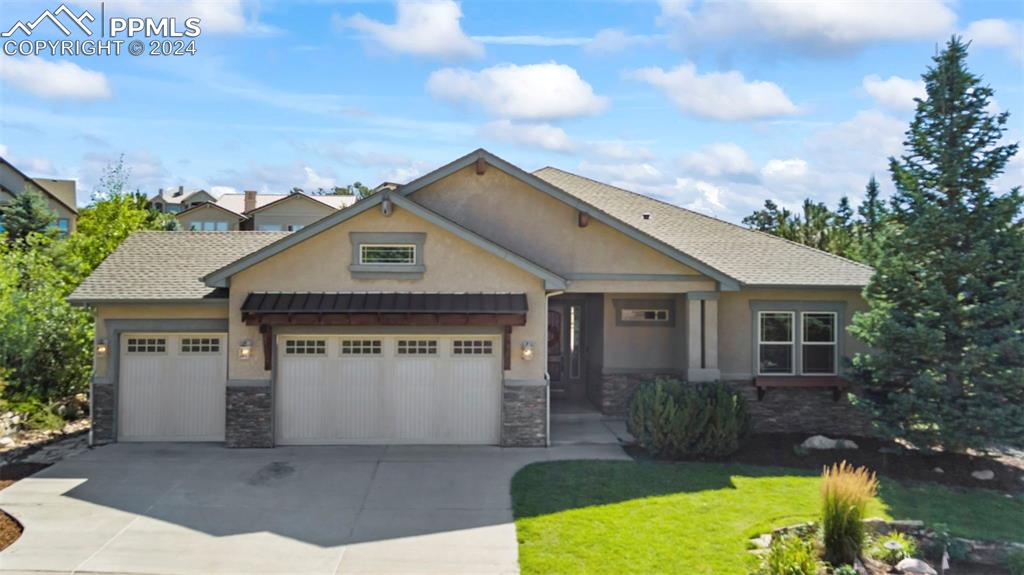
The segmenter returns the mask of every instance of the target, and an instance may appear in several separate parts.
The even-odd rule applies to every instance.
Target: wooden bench
[[[769,388],[776,388],[831,389],[833,393],[833,400],[838,401],[841,396],[841,392],[849,387],[849,381],[839,376],[759,376],[754,379],[754,385],[757,391],[758,401],[762,400]]]

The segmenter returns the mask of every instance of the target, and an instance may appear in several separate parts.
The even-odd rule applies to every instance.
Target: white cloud
[[[635,163],[603,164],[593,163],[585,160],[580,163],[579,168],[582,173],[591,175],[596,179],[609,182],[615,185],[620,185],[624,182],[633,182],[643,184],[655,184],[665,181],[665,175],[651,163],[645,162]]]
[[[624,30],[611,28],[601,30],[585,44],[585,51],[594,54],[599,54],[619,52],[637,46],[649,46],[664,41],[668,36],[659,35],[630,34]]]
[[[621,161],[628,161],[632,162],[641,161],[649,161],[654,158],[654,154],[647,148],[631,142],[612,140],[606,141],[593,141],[588,144],[588,148],[591,153],[604,158]]]
[[[8,146],[1,144],[0,145],[0,156],[7,156],[9,152],[9,150]]]
[[[408,182],[418,177],[424,173],[424,166],[414,165],[397,167],[383,173],[383,181],[392,182],[403,184]]]
[[[823,0],[796,2],[769,2],[754,0],[727,2],[703,2],[691,8],[690,2],[663,1],[658,23],[672,31],[676,43],[687,45],[701,45],[716,42],[735,44],[737,38],[754,44],[777,43],[819,54],[825,51],[857,49],[874,42],[933,38],[952,29],[957,16],[945,0],[918,0],[914,2],[862,2]]]
[[[887,168],[887,158],[902,153],[904,134],[908,126],[906,122],[876,110],[859,111],[850,119],[825,128],[810,138],[807,146],[810,154],[814,155],[817,162],[825,172],[855,169],[862,171],[866,176],[873,172],[883,173]]]
[[[328,176],[323,176],[307,165],[302,167],[306,177],[300,187],[307,191],[312,191],[320,189],[326,189],[333,188],[336,182],[335,178]]]
[[[241,0],[184,0],[173,2],[154,2],[150,0],[106,0],[105,7],[108,16],[113,15],[132,17],[173,17],[180,21],[190,17],[197,17],[201,19],[200,26],[203,34],[211,33],[218,34],[267,34],[276,32],[275,28],[259,23],[257,10],[253,7],[246,11],[246,3]],[[250,2],[250,6],[255,6],[255,2]]]
[[[217,197],[230,193],[238,193],[238,189],[230,186],[215,185],[210,187],[209,192]]]
[[[497,140],[559,152],[569,152],[574,149],[575,144],[562,128],[545,123],[518,123],[503,119],[485,124],[481,130],[483,135]]]
[[[478,72],[464,69],[446,68],[433,72],[427,82],[427,91],[434,97],[455,103],[465,101],[478,103],[490,114],[498,117],[537,120],[546,120],[596,114],[605,110],[608,104],[607,99],[594,94],[592,87],[582,79],[574,68],[553,62],[540,64],[524,65],[507,64],[486,68]]]
[[[333,18],[335,26],[354,28],[367,34],[383,47],[393,52],[446,58],[483,56],[484,48],[482,44],[466,35],[459,24],[462,14],[460,7],[455,1],[447,0],[422,2],[405,0],[400,0],[396,7],[397,15],[395,24],[387,24],[370,19],[362,14],[357,14],[347,19]]]
[[[88,100],[110,98],[112,93],[106,77],[103,73],[85,69],[72,62],[44,60],[37,56],[15,57],[5,56],[0,59],[0,78],[4,79],[11,85],[17,88],[44,98]]]
[[[963,33],[966,39],[972,41],[972,46],[1002,48],[1007,50],[1018,63],[1024,63],[1024,20],[982,19],[970,23]]]
[[[891,76],[884,80],[877,75],[872,74],[865,77],[862,83],[864,90],[881,106],[895,110],[914,110],[916,105],[914,98],[926,98],[924,81],[907,79],[897,76]]]
[[[800,111],[777,84],[765,81],[746,81],[742,73],[735,71],[699,74],[694,64],[686,63],[668,71],[658,67],[639,69],[628,74],[631,78],[645,82],[661,89],[682,111],[699,117],[727,121],[747,120],[796,114]]]
[[[473,40],[486,44],[548,47],[563,46],[579,46],[587,44],[592,41],[590,37],[558,37],[538,35],[493,35],[491,36],[472,36]]]
[[[808,174],[808,165],[805,160],[798,158],[793,158],[789,159],[774,159],[770,160],[762,167],[761,172],[762,176],[768,181],[779,180],[792,180],[802,178]]]
[[[684,154],[680,159],[680,167],[686,172],[714,178],[724,176],[751,176],[755,171],[755,165],[745,150],[735,143],[715,143],[695,151]]]

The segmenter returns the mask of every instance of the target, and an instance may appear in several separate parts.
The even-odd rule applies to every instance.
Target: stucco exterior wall
[[[799,290],[777,289],[746,289],[736,292],[721,292],[719,302],[719,364],[723,379],[750,379],[754,371],[752,352],[753,320],[750,304],[750,300],[791,301],[829,301],[845,303],[845,316],[842,322],[844,327],[849,327],[855,312],[866,310],[868,306],[857,290]],[[844,330],[841,336],[843,344],[843,355],[849,357],[856,353],[868,351],[866,346]]]
[[[239,227],[239,217],[231,215],[220,209],[208,206],[197,208],[187,213],[176,216],[182,230],[189,231],[193,223],[199,221],[226,222],[229,231],[236,231]]]
[[[280,225],[282,231],[288,231],[288,226],[306,226],[335,212],[336,210],[317,201],[297,197],[293,199],[284,200],[253,214],[254,230],[260,230],[262,225]]]
[[[187,319],[219,319],[228,317],[227,302],[218,303],[188,304],[99,304],[95,306],[95,340],[106,339],[109,346],[117,346],[119,342],[111,341],[106,329],[106,320],[115,319],[172,319],[176,320]],[[94,354],[94,375],[98,378],[105,378],[109,372],[109,361],[113,354],[109,353],[102,358]],[[230,349],[231,343],[230,338],[228,344]]]
[[[543,280],[398,207],[389,218],[375,208],[356,216],[231,277],[230,316],[230,340],[236,343],[248,338],[254,342],[252,359],[240,360],[235,353],[229,355],[229,379],[270,379],[271,374],[264,370],[263,352],[258,328],[242,323],[240,308],[248,293],[259,291],[393,291],[418,292],[514,292],[527,294],[529,309],[526,326],[512,328],[512,369],[504,374],[507,380],[542,380],[546,364],[546,314]],[[352,256],[349,232],[421,232],[426,234],[423,252],[424,274],[420,280],[378,279],[353,279],[349,270]],[[533,342],[535,353],[531,361],[523,360],[517,350],[524,339]]]
[[[625,372],[686,370],[686,307],[684,297],[679,294],[630,293],[626,294],[612,293],[604,295],[603,308],[603,372],[608,373],[621,373]],[[671,300],[675,311],[674,326],[663,326],[619,325],[614,300],[630,300]]]
[[[577,210],[558,200],[523,183],[490,165],[484,175],[477,175],[474,167],[467,167],[414,193],[412,199],[432,210],[559,274],[592,273],[620,273],[699,275],[696,271],[591,218],[588,227],[579,228]]]

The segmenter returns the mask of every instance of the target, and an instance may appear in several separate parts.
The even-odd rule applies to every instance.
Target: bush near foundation
[[[629,429],[641,446],[653,455],[665,458],[680,458],[697,456],[720,457],[728,455],[739,449],[740,442],[749,429],[749,416],[746,404],[742,397],[721,383],[691,383],[668,378],[660,378],[653,382],[642,384],[633,397],[630,408]]]

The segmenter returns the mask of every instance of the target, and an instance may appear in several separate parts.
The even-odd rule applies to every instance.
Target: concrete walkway
[[[100,448],[57,464],[0,492],[0,506],[26,527],[22,537],[0,555],[0,572],[195,574],[226,573],[518,573],[517,548],[509,491],[510,479],[518,469],[532,462],[565,459],[627,459],[617,445],[569,445],[543,449],[505,449],[490,447],[288,447],[265,450],[231,450],[211,444],[118,444]]]

